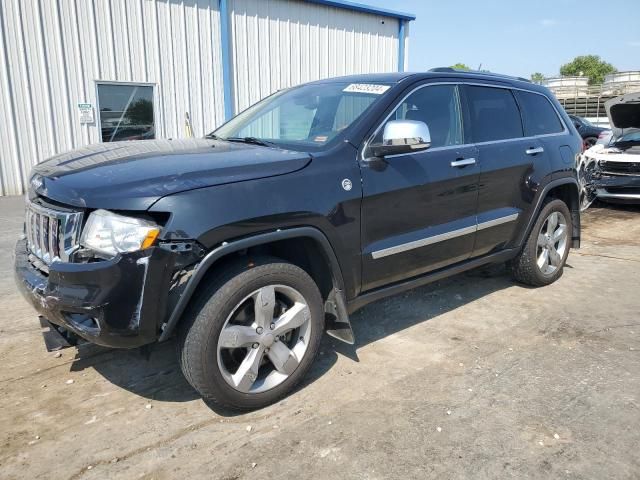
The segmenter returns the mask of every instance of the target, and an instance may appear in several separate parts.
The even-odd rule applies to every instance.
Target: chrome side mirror
[[[410,153],[427,149],[431,146],[431,141],[430,132],[427,124],[421,121],[409,120],[394,120],[386,123],[383,133],[383,139],[382,144],[374,145],[370,147],[372,156],[377,157],[383,157],[391,155]]]

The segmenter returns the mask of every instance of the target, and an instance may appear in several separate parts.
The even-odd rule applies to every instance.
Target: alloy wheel
[[[568,242],[568,230],[566,218],[561,212],[554,211],[546,218],[538,235],[537,246],[537,266],[544,275],[551,275],[561,268]]]
[[[225,381],[237,391],[251,394],[265,392],[279,385],[292,375],[300,364],[307,351],[311,334],[311,318],[309,306],[303,296],[294,288],[283,285],[267,285],[253,292],[236,305],[227,319],[221,331],[217,346],[218,365]]]

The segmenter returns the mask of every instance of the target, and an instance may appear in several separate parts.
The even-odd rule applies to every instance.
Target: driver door
[[[369,148],[365,148],[361,166],[363,189],[362,216],[362,291],[368,290],[435,270],[468,259],[471,255],[475,240],[479,171],[476,146],[465,144],[462,109],[457,84],[425,84],[416,88],[398,103],[395,109],[379,127],[368,145],[375,145],[381,142],[385,123],[392,120],[417,120],[427,124],[431,135],[431,147],[425,150],[379,158],[366,158]]]

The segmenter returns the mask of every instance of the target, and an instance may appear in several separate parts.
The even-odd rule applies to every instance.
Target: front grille
[[[602,161],[600,165],[602,173],[608,174],[619,175],[640,175],[640,162],[629,162],[607,161]]]
[[[71,212],[53,209],[28,201],[26,208],[25,231],[28,249],[33,256],[46,265],[50,264],[55,261],[68,261],[71,254],[77,249],[82,221],[83,212]]]

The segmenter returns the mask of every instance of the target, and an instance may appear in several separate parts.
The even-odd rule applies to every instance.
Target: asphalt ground
[[[284,401],[262,410],[240,415],[210,409],[194,392],[180,374],[172,342],[159,346],[148,359],[138,351],[114,351],[88,345],[63,350],[61,356],[46,352],[35,312],[17,293],[12,270],[13,245],[22,228],[22,198],[0,197],[0,435],[0,479],[46,478],[268,479],[508,478],[639,479],[640,468],[640,208],[593,206],[583,217],[583,249],[571,251],[563,277],[551,287],[532,289],[514,283],[501,265],[474,271],[369,305],[352,316],[357,344],[349,347],[327,337],[311,373],[302,386]]]

